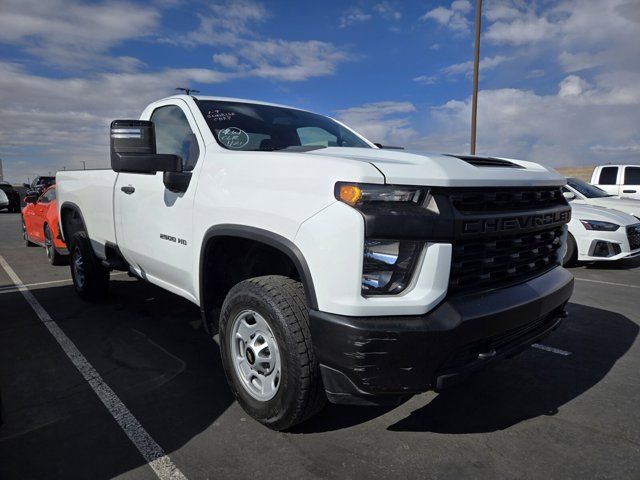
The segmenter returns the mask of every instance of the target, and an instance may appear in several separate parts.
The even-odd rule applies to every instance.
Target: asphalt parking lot
[[[197,307],[176,296],[122,274],[113,275],[109,300],[99,305],[85,303],[74,294],[68,267],[50,267],[42,248],[25,248],[20,235],[20,215],[0,213],[0,255],[47,313],[185,477],[190,479],[245,478],[506,478],[640,478],[640,340],[640,262],[573,268],[577,286],[564,324],[542,343],[544,348],[534,348],[441,394],[425,393],[393,409],[328,406],[319,416],[287,433],[272,432],[251,419],[233,400],[224,378],[217,345],[203,331]],[[0,429],[0,478],[4,480],[45,478],[84,479],[152,479],[159,478],[57,342],[4,269],[0,267],[0,384],[4,422]]]

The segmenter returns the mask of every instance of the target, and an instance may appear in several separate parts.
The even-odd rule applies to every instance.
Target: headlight
[[[609,222],[590,220],[579,220],[582,224],[587,230],[602,231],[614,231],[618,230],[620,226],[616,224]]]
[[[420,255],[424,242],[365,239],[362,284],[362,295],[393,295],[402,292],[410,283],[415,264]]]
[[[361,184],[338,182],[335,188],[335,195],[337,199],[351,206],[356,207],[365,205],[386,204],[412,204],[419,205],[424,203],[428,196],[429,189],[423,187],[368,184]]]

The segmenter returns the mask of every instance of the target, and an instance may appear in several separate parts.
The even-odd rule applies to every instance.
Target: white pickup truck
[[[110,269],[123,270],[198,304],[208,333],[219,333],[223,364],[234,395],[249,414],[272,429],[285,429],[315,414],[325,402],[357,404],[395,404],[413,394],[431,389],[439,390],[534,343],[560,325],[573,288],[573,276],[560,266],[565,250],[570,208],[561,191],[566,179],[551,170],[532,162],[485,157],[409,153],[376,145],[335,120],[303,110],[254,101],[211,97],[173,96],[148,105],[138,120],[116,120],[111,125],[111,170],[64,171],[56,174],[61,227],[71,252],[71,271],[76,291],[87,300],[106,295]]]
[[[640,199],[640,165],[604,165],[595,167],[592,173],[591,184],[598,187],[611,195],[636,199]]]

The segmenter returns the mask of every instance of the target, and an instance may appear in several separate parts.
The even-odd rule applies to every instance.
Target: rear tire
[[[48,260],[51,265],[56,266],[65,264],[66,257],[62,255],[57,251],[53,241],[53,235],[48,225],[46,225],[44,230],[45,246],[46,255]]]
[[[575,239],[571,234],[572,233],[567,233],[567,249],[565,255],[563,259],[563,265],[568,267],[573,266],[577,264],[577,245]]]
[[[109,283],[109,270],[102,265],[93,250],[86,232],[81,231],[74,234],[70,243],[70,268],[74,286],[76,291],[81,298],[90,301],[94,301],[102,299],[107,296]]]
[[[322,383],[318,364],[312,344],[305,295],[301,283],[286,277],[273,275],[253,278],[239,283],[232,288],[225,299],[220,316],[220,347],[224,369],[232,392],[243,409],[256,420],[273,430],[284,430],[304,421],[317,413],[326,404],[326,397]],[[259,362],[262,357],[266,362]]]

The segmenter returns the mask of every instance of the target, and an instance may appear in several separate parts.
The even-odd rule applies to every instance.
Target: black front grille
[[[496,288],[534,277],[559,264],[559,251],[563,230],[561,226],[523,234],[522,233],[491,235],[482,236],[453,242],[452,265],[449,286],[449,293]]]
[[[453,190],[450,196],[453,205],[460,213],[477,213],[486,212],[531,210],[547,208],[567,204],[560,187],[540,187],[538,188],[511,188],[473,189]]]
[[[640,224],[636,224],[627,227],[627,234],[631,250],[634,250],[640,248]]]

